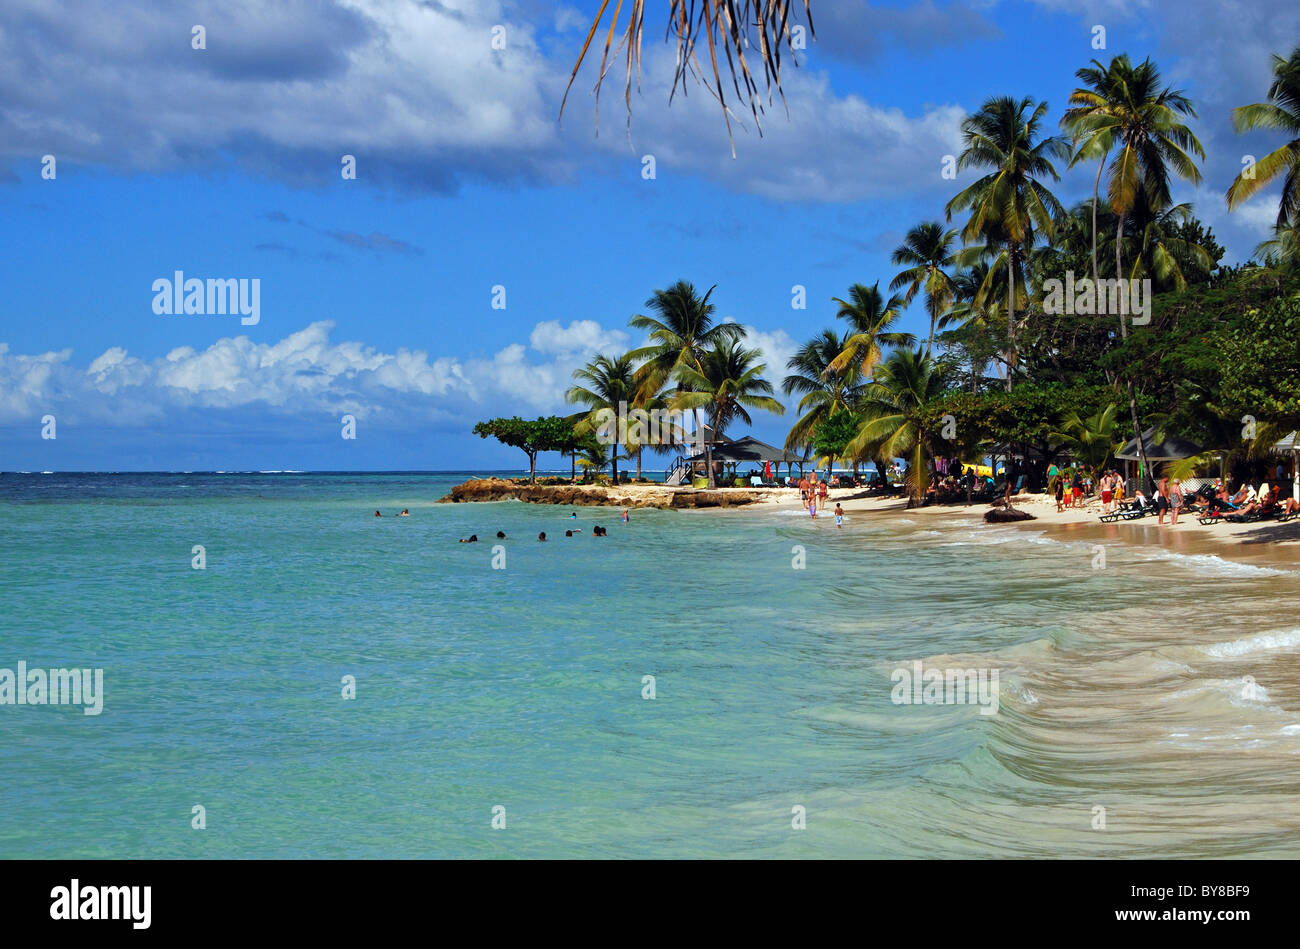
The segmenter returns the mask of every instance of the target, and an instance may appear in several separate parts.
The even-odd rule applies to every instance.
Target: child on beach
[[[836,527],[842,529],[843,519],[843,511],[840,503],[837,502],[834,513],[835,513]]]

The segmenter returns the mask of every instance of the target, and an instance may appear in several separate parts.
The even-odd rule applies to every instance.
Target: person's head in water
[[[376,510],[374,514],[375,518],[382,517],[380,511]]]
[[[577,517],[576,511],[572,512],[571,511],[570,518],[572,519],[576,519]]]
[[[404,509],[401,511],[399,516],[403,516],[404,517],[409,516],[409,509]]]
[[[539,532],[538,537],[538,541],[546,541],[546,536],[545,532]]]
[[[497,539],[506,539],[506,534],[502,531],[499,530],[496,534]]]
[[[571,530],[566,530],[565,532],[565,536],[568,537],[572,537],[573,535],[573,531]]]

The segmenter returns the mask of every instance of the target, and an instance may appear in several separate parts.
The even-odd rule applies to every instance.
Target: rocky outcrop
[[[1018,509],[1009,507],[999,507],[986,512],[984,516],[985,523],[1009,523],[1036,519],[1034,515]]]
[[[741,490],[698,490],[639,485],[625,489],[595,485],[531,485],[525,482],[494,478],[469,480],[453,487],[449,495],[441,499],[441,503],[484,502],[510,500],[568,506],[603,506],[629,508],[691,508],[726,507],[750,504],[760,499],[760,493]]]

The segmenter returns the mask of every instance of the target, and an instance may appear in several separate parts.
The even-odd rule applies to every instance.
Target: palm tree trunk
[[[612,447],[611,458],[613,484],[617,487],[618,481],[618,453],[619,443],[615,442]]]
[[[1126,382],[1132,424],[1141,464],[1141,476],[1138,486],[1145,487],[1145,480],[1153,477],[1149,462],[1146,456],[1141,427],[1136,407],[1135,388],[1130,377]],[[1116,233],[1116,279],[1122,279],[1122,236],[1127,213],[1120,213]],[[1125,315],[1121,312],[1119,318],[1121,333],[1121,340],[1127,340],[1127,326]]]
[[[570,452],[571,462],[571,483],[576,481],[576,455],[577,453],[576,448]]]
[[[1009,245],[1008,250],[1008,342],[1006,388],[1007,393],[1012,391],[1012,365],[1014,357],[1015,338],[1015,311],[1014,248]]]
[[[1099,164],[1094,186],[1094,192],[1092,204],[1092,250],[1091,254],[1094,285],[1094,290],[1099,280],[1098,249],[1098,220],[1097,215],[1099,188],[1099,182],[1105,163],[1104,154]]]
[[[636,479],[639,483],[642,477],[642,456],[643,448],[639,447],[636,453]]]

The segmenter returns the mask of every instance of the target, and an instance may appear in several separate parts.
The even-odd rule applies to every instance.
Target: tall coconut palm
[[[1051,159],[1068,157],[1068,146],[1061,137],[1041,135],[1043,119],[1049,106],[1046,102],[1035,104],[1032,98],[993,97],[962,123],[963,151],[958,160],[958,168],[989,169],[988,173],[964,189],[945,206],[948,221],[955,211],[970,211],[970,216],[962,231],[962,239],[970,244],[980,243],[1003,252],[992,260],[992,267],[1005,269],[1007,277],[1007,389],[1011,389],[1016,325],[1017,277],[1039,234],[1050,240],[1056,218],[1062,211],[1060,203],[1044,184],[1043,179],[1060,180]]]
[[[780,415],[784,414],[784,406],[772,396],[773,386],[761,376],[767,366],[756,361],[762,356],[759,350],[745,348],[734,340],[725,340],[718,347],[703,353],[699,369],[682,363],[675,372],[680,388],[671,403],[673,408],[681,410],[704,410],[715,437],[721,437],[732,421],[739,419],[746,424],[753,424],[747,409],[761,409]],[[712,457],[712,443],[706,440],[705,447],[710,488],[716,486]]]
[[[909,305],[918,291],[924,289],[926,296],[926,309],[930,319],[930,328],[926,350],[927,356],[931,351],[937,322],[953,298],[954,284],[947,271],[955,262],[953,246],[957,231],[945,230],[939,222],[923,222],[910,230],[891,256],[891,264],[907,266],[890,283],[890,291],[906,287],[902,302]]]
[[[1234,180],[1227,193],[1229,209],[1235,209],[1280,175],[1284,175],[1281,199],[1275,225],[1280,229],[1289,222],[1293,225],[1300,223],[1300,45],[1286,59],[1276,54],[1272,57],[1274,79],[1268,90],[1267,102],[1238,107],[1233,112],[1233,122],[1238,133],[1259,129],[1277,130],[1292,136],[1291,140],[1258,161],[1248,172],[1245,168]]]
[[[1170,190],[1170,171],[1194,185],[1202,180],[1192,154],[1204,160],[1203,146],[1181,118],[1197,116],[1194,108],[1184,92],[1164,86],[1158,68],[1149,58],[1134,67],[1126,54],[1114,57],[1090,90],[1077,90],[1081,112],[1072,119],[1071,126],[1086,141],[1090,138],[1114,151],[1108,185],[1108,200],[1117,218],[1115,233],[1116,278],[1125,278],[1122,256],[1126,218],[1142,200],[1155,212],[1172,205]],[[1150,473],[1137,412],[1135,388],[1131,379],[1127,380],[1131,420],[1144,472]],[[1127,339],[1127,320],[1122,312],[1119,316],[1120,338]]]
[[[844,341],[844,347],[828,367],[828,372],[842,372],[856,364],[862,379],[870,378],[874,368],[882,359],[885,346],[913,345],[914,335],[889,329],[900,318],[903,305],[902,297],[893,294],[887,299],[880,293],[878,281],[870,287],[856,283],[849,288],[849,301],[836,297],[831,299],[839,306],[835,317],[849,322],[851,331]]]
[[[1170,171],[1194,185],[1202,180],[1192,154],[1204,160],[1203,146],[1181,118],[1197,116],[1194,108],[1184,92],[1164,86],[1157,66],[1149,58],[1135,66],[1122,54],[1113,58],[1099,96],[1105,102],[1091,109],[1087,117],[1077,120],[1079,130],[1108,141],[1113,149],[1108,186],[1108,201],[1118,218],[1116,226],[1116,277],[1123,278],[1122,249],[1126,218],[1143,197],[1153,210],[1171,206]]]
[[[745,331],[738,323],[714,323],[715,306],[709,300],[716,285],[700,296],[691,281],[679,280],[666,289],[656,289],[644,305],[653,315],[634,315],[629,321],[630,327],[649,333],[648,345],[630,352],[630,357],[643,363],[637,373],[637,389],[642,394],[648,396],[663,389],[679,367],[685,365],[698,371],[702,368],[704,354],[729,340],[738,340]]]
[[[820,424],[832,416],[852,409],[864,387],[858,382],[857,365],[848,366],[842,374],[829,371],[829,367],[844,348],[847,336],[842,336],[831,329],[827,329],[806,343],[786,362],[790,372],[783,381],[782,388],[786,395],[802,394],[796,410],[800,415],[787,436],[784,447],[789,451],[809,446]]]
[[[904,348],[893,351],[879,366],[858,408],[865,420],[844,451],[847,457],[877,456],[891,458],[906,457],[909,463],[908,482],[914,504],[918,505],[924,500],[928,485],[927,463],[930,458],[931,433],[924,429],[921,410],[945,391],[944,374],[935,362],[920,349]]]
[[[602,355],[598,356],[586,366],[574,371],[573,378],[578,384],[566,391],[566,399],[569,403],[583,405],[588,411],[576,427],[580,435],[608,426],[611,412],[614,419],[610,459],[614,484],[618,484],[618,450],[620,443],[617,422],[620,405],[635,400],[635,360],[631,353],[612,358]]]
[[[1255,252],[1266,268],[1275,271],[1290,271],[1300,266],[1300,222],[1288,222],[1275,229],[1273,237],[1257,245]]]
[[[1100,180],[1113,142],[1113,130],[1103,119],[1112,102],[1118,98],[1117,74],[1094,58],[1091,66],[1079,69],[1075,76],[1087,86],[1074,89],[1068,100],[1072,107],[1067,110],[1061,121],[1061,127],[1071,135],[1075,150],[1069,162],[1070,169],[1084,161],[1098,160],[1092,200],[1091,259],[1093,281],[1100,280],[1098,257],[1098,212]]]

